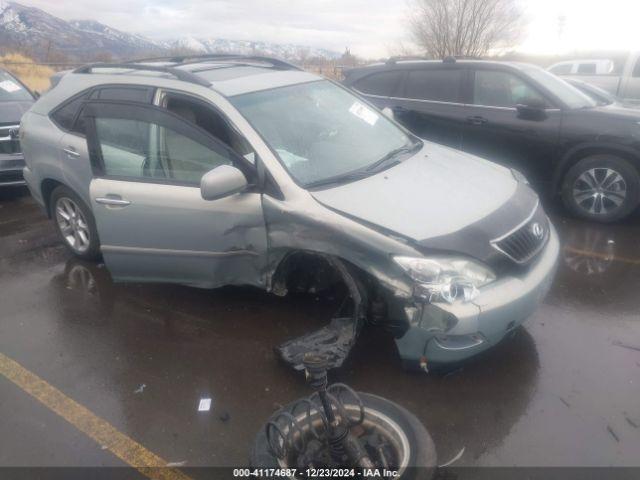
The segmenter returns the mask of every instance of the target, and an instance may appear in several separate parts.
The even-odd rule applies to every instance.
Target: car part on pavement
[[[288,364],[297,370],[304,369],[303,361],[304,356],[310,352],[328,357],[328,368],[337,368],[341,366],[355,343],[357,336],[366,320],[367,295],[364,286],[342,261],[328,256],[321,256],[335,273],[339,274],[347,290],[343,301],[338,313],[342,312],[346,307],[345,303],[351,301],[351,316],[333,318],[328,325],[320,329],[284,343],[276,348],[276,353]]]
[[[250,465],[256,468],[295,468],[304,475],[307,469],[320,468],[357,468],[364,478],[375,476],[374,468],[380,477],[383,470],[397,472],[396,478],[411,479],[431,479],[438,463],[435,446],[428,432],[415,416],[397,404],[377,396],[356,392],[347,385],[339,383],[328,386],[327,375],[328,359],[322,355],[308,353],[303,360],[307,382],[316,392],[309,397],[301,399],[274,413],[263,429],[258,433],[250,454]]]

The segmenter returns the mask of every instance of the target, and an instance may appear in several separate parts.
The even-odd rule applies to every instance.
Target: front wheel
[[[55,222],[56,228],[66,247],[77,257],[88,260],[98,259],[100,255],[100,244],[93,214],[81,199],[72,191],[66,187],[60,185],[52,192],[51,201],[52,216]]]
[[[629,215],[638,205],[640,190],[640,179],[637,169],[625,159],[610,154],[599,154],[586,157],[574,165],[565,175],[562,187],[562,195],[563,203],[570,212],[579,217],[590,220],[606,223],[620,220]]]

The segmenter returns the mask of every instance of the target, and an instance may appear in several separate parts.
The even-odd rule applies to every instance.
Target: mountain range
[[[329,50],[290,44],[279,44],[267,42],[234,40],[217,38],[200,38],[189,36],[161,41],[155,41],[142,36],[121,31],[94,20],[76,20],[66,21],[37,8],[0,0],[0,48],[5,51],[15,50],[23,52],[40,61],[84,61],[112,59],[129,59],[138,57],[167,55],[179,53],[233,53],[271,55],[294,61],[315,57],[330,59],[338,58],[340,54]]]

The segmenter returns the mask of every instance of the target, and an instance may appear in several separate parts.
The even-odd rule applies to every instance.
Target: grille
[[[21,152],[17,134],[20,125],[5,125],[0,127],[0,154],[13,154]]]
[[[0,172],[0,184],[6,183],[21,182],[23,181],[23,176],[21,171],[12,171],[8,172]]]
[[[549,234],[549,225],[546,218],[540,219],[535,216],[524,223],[513,231],[502,237],[491,242],[492,246],[518,264],[525,264],[532,260],[542,249],[548,240]]]

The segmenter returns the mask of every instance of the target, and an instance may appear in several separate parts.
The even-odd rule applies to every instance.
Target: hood
[[[418,153],[396,166],[373,176],[337,187],[311,193],[315,199],[324,205],[357,220],[376,226],[409,239],[424,248],[453,251],[467,254],[485,261],[495,254],[489,242],[514,228],[532,213],[538,202],[536,194],[528,187],[517,182],[507,168],[444,146],[427,142]]]
[[[5,101],[0,103],[0,125],[5,124],[19,124],[24,113],[33,105],[33,101]]]
[[[616,102],[610,105],[600,106],[579,111],[581,115],[604,116],[618,118],[622,120],[628,119],[629,120],[635,120],[640,121],[640,112],[637,105],[634,109],[631,105]]]

